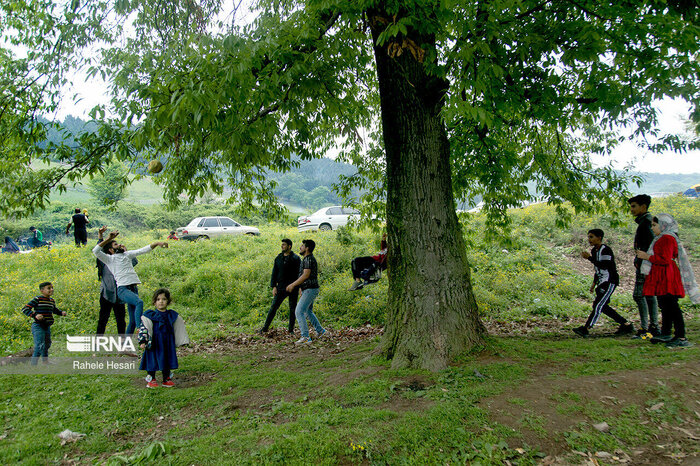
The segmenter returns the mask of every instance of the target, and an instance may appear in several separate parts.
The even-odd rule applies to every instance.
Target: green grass
[[[349,260],[377,249],[377,236],[365,231],[351,235],[297,233],[295,228],[262,224],[260,237],[225,238],[197,243],[178,242],[140,258],[141,295],[147,300],[154,289],[165,285],[173,291],[174,307],[184,318],[194,344],[221,345],[219,350],[190,352],[180,357],[176,389],[145,390],[142,376],[73,375],[1,376],[0,415],[5,422],[0,431],[0,464],[78,462],[82,463],[279,464],[534,464],[555,445],[566,464],[583,459],[572,452],[620,451],[630,454],[639,447],[654,455],[659,425],[689,429],[698,377],[687,369],[700,355],[698,347],[677,351],[629,338],[576,338],[567,330],[537,332],[508,337],[490,336],[485,347],[461,356],[445,371],[392,370],[389,363],[375,354],[377,338],[354,344],[331,340],[313,348],[295,349],[291,343],[270,343],[247,346],[231,344],[232,335],[251,333],[261,325],[270,303],[269,274],[282,237],[292,237],[296,247],[307,235],[316,239],[322,291],[314,309],[325,326],[382,326],[386,318],[387,279],[350,294]],[[551,229],[551,235],[520,234],[520,245],[504,247],[473,243],[468,250],[480,315],[489,322],[565,322],[586,317],[590,304],[590,274],[579,275],[560,256],[572,253],[574,246],[559,230]],[[61,343],[65,334],[93,333],[97,321],[99,285],[91,251],[61,244],[53,249],[19,256],[0,254],[0,355],[6,355],[32,347],[28,320],[18,309],[36,294],[39,281],[50,280],[55,284],[57,304],[69,314],[55,323],[53,357],[67,354]],[[584,383],[594,381],[598,395],[628,387],[624,377],[637,373],[667,374],[633,386],[628,402],[610,403],[588,392]],[[663,431],[676,454],[698,455],[698,447],[672,427]],[[163,236],[164,229],[125,233],[123,240],[131,249]],[[519,228],[531,229],[547,222],[549,213],[525,210]],[[689,334],[694,341],[700,328],[697,312],[683,300]],[[66,429],[88,434],[78,442],[61,445],[56,435]],[[621,292],[615,305],[632,318],[636,311],[630,298]],[[502,399],[503,421],[496,421],[489,405]],[[631,241],[624,229],[608,229],[614,241]],[[692,214],[700,203],[678,205],[681,219]],[[536,398],[525,389],[534,381],[545,394]],[[284,304],[274,325],[284,327],[288,307]],[[696,236],[700,227],[690,221],[683,238]],[[610,425],[610,433],[601,433],[591,426],[604,421]],[[555,427],[554,418],[569,420],[566,427]],[[548,412],[536,411],[537,402],[548,403]],[[111,319],[107,332],[116,331]]]
[[[105,461],[118,454],[133,460],[158,456],[176,464],[299,464],[305,462],[327,464],[371,462],[381,464],[443,464],[447,462],[480,461],[484,464],[500,464],[507,459],[515,464],[535,464],[539,450],[524,443],[521,433],[530,429],[540,438],[557,435],[574,451],[628,450],[645,444],[653,430],[649,422],[675,425],[690,414],[692,393],[674,392],[661,385],[650,385],[647,406],[624,406],[621,412],[587,398],[587,393],[562,391],[551,398],[560,413],[581,421],[568,431],[550,432],[544,417],[526,408],[515,429],[492,423],[483,400],[516,391],[542,363],[540,356],[552,350],[547,339],[534,340],[530,344],[532,351],[512,361],[513,354],[503,355],[502,361],[486,361],[480,356],[467,357],[463,362],[437,374],[407,370],[391,370],[387,361],[365,358],[377,342],[351,345],[332,358],[311,350],[271,363],[263,356],[280,355],[291,350],[290,344],[274,344],[256,349],[228,351],[216,354],[192,354],[181,357],[175,380],[203,379],[200,385],[171,389],[146,390],[140,376],[2,376],[5,389],[0,396],[0,412],[6,421],[0,459],[4,465],[16,462]],[[573,364],[581,357],[574,350],[585,346],[591,363],[605,363],[607,342],[571,340],[560,348],[570,356],[564,361]],[[664,367],[664,356],[652,360],[642,351],[630,354],[634,367]],[[675,363],[697,359],[698,349],[675,352],[649,345],[656,354],[675,354]],[[88,435],[78,442],[61,446],[56,434],[66,428]],[[488,351],[519,347],[520,338],[497,338]],[[605,420],[613,426],[610,434],[599,433],[591,425]],[[572,377],[564,370],[553,373],[552,383]],[[663,399],[665,406],[652,412],[645,409]],[[627,346],[627,340],[612,340],[620,350]],[[515,411],[527,403],[514,398]],[[603,372],[612,376],[621,370],[612,367]],[[419,390],[410,388],[416,380],[422,381]],[[41,442],[36,442],[36,432],[42,432]],[[333,349],[333,341],[320,346]]]

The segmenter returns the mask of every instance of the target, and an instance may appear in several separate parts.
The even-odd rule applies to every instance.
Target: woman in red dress
[[[694,303],[700,296],[685,250],[678,240],[678,225],[670,214],[660,214],[652,219],[652,227],[655,237],[648,252],[640,251],[636,252],[637,257],[645,260],[640,270],[647,275],[642,293],[646,296],[657,296],[658,303],[662,314],[662,327],[660,336],[652,338],[653,343],[665,342],[667,347],[687,347],[693,345],[686,339],[683,315],[677,301],[687,293]],[[672,326],[675,331],[674,337],[670,336]]]

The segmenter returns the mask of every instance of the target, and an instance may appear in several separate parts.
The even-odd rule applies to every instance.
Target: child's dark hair
[[[168,306],[171,302],[171,298],[170,291],[166,288],[158,288],[154,293],[152,299],[152,303],[155,307],[155,304],[158,298],[161,294],[165,295],[166,298],[168,302]]]
[[[601,229],[595,228],[597,229],[592,229],[587,232],[590,234],[592,234],[597,237],[602,239],[604,236],[604,231]]]
[[[39,284],[39,289],[42,290],[46,287],[53,284],[50,282],[43,282]]]
[[[309,239],[306,239],[302,241],[302,242],[312,254],[315,248],[315,243],[313,240]]]
[[[648,208],[649,207],[651,202],[651,198],[649,195],[645,194],[640,194],[629,198],[627,202],[630,204],[634,202],[635,203],[639,205],[644,205]]]

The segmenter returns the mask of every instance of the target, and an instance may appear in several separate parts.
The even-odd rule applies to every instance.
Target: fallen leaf
[[[700,440],[700,437],[698,437],[688,430],[680,427],[675,426],[671,426],[675,429],[687,435],[688,437],[689,438],[693,440]]]
[[[593,427],[597,430],[601,432],[605,433],[609,432],[610,428],[610,426],[606,423],[608,422],[600,422],[602,423],[594,424],[593,423]]]
[[[655,404],[650,407],[649,410],[652,411],[656,411],[663,407],[665,403],[664,402],[660,402],[660,403]]]

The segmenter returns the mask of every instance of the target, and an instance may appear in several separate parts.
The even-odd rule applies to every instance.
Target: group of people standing
[[[686,338],[683,315],[677,301],[687,295],[693,303],[700,303],[700,292],[685,250],[678,237],[679,227],[673,216],[664,213],[654,216],[648,211],[652,198],[644,193],[628,199],[631,214],[635,216],[637,227],[634,238],[635,260],[635,283],[633,297],[638,307],[641,327],[634,338],[650,339],[652,343],[664,343],[669,347],[687,347],[692,345]],[[588,233],[588,240],[592,248],[590,252],[584,250],[580,255],[593,263],[595,271],[594,280],[590,290],[596,294],[592,311],[584,325],[573,329],[576,334],[586,337],[602,312],[620,324],[616,335],[634,334],[634,326],[608,305],[611,295],[620,283],[612,249],[603,242],[604,232],[600,229],[591,229]],[[659,328],[657,308],[661,310],[662,322]]]
[[[299,250],[299,256],[292,251],[293,241],[285,237],[281,242],[281,251],[274,261],[270,284],[272,290],[273,300],[265,321],[259,333],[264,334],[268,332],[277,311],[285,299],[289,297],[289,318],[288,331],[290,335],[294,334],[295,321],[298,321],[301,334],[301,338],[295,344],[308,344],[312,342],[307,323],[307,318],[314,328],[318,338],[329,337],[331,332],[323,328],[313,311],[313,304],[319,293],[318,268],[317,260],[313,254],[316,245],[313,240],[307,239],[302,241]]]

